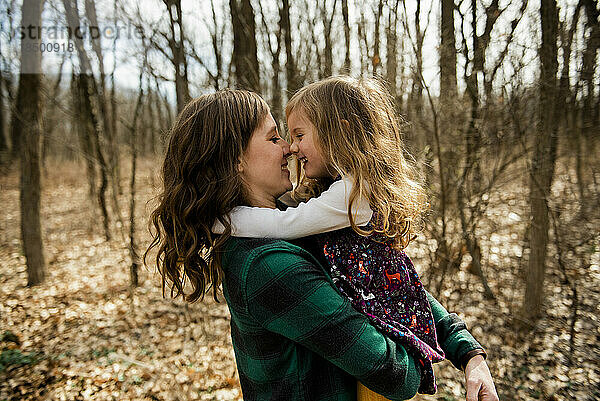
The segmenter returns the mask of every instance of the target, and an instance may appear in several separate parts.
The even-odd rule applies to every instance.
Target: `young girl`
[[[305,87],[295,94],[285,109],[292,142],[291,149],[300,162],[295,193],[297,197],[301,189],[313,196],[320,195],[285,211],[259,208],[237,207],[230,215],[233,235],[241,237],[269,237],[292,239],[313,235],[329,266],[334,283],[356,309],[369,317],[374,325],[393,339],[402,343],[420,362],[421,386],[418,392],[432,394],[436,391],[432,363],[444,360],[444,353],[438,343],[431,309],[425,290],[409,257],[402,251],[414,237],[413,223],[426,206],[424,191],[416,180],[416,171],[405,159],[399,127],[390,96],[377,81],[370,79],[357,80],[347,77],[333,77]],[[374,396],[365,388],[359,386],[359,400]],[[224,228],[218,222],[212,230],[220,234]]]

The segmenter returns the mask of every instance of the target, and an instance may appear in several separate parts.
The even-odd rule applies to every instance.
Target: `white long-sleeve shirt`
[[[313,198],[295,207],[291,207],[284,211],[276,209],[240,206],[233,209],[229,215],[232,226],[232,235],[238,237],[293,239],[350,227],[348,212],[349,196],[352,189],[352,179],[344,178],[335,182],[318,197]],[[364,197],[356,197],[352,207],[352,214],[356,225],[361,226],[369,222],[373,213],[369,206],[368,198]],[[218,220],[213,226],[212,231],[217,234],[222,234],[225,228]]]

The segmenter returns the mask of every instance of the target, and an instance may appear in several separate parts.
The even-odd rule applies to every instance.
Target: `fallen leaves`
[[[95,225],[99,221],[86,195],[86,185],[66,163],[51,167],[44,190],[42,214],[48,273],[45,283],[33,288],[26,288],[25,260],[20,251],[18,224],[18,179],[15,173],[0,178],[0,302],[0,333],[10,332],[0,343],[3,350],[0,377],[0,400],[231,400],[242,399],[229,332],[229,315],[226,303],[215,303],[211,297],[192,305],[162,297],[159,276],[145,269],[140,270],[141,287],[129,290],[129,255],[126,243],[119,238],[107,243]],[[511,327],[522,296],[521,260],[523,248],[520,239],[526,223],[527,204],[510,198],[508,190],[501,200],[490,197],[489,227],[483,229],[480,238],[484,264],[490,285],[498,297],[497,303],[484,299],[479,280],[467,271],[468,254],[460,271],[449,272],[447,283],[441,289],[439,299],[448,309],[459,313],[488,352],[488,361],[502,400],[600,400],[600,325],[598,316],[600,272],[598,247],[590,251],[592,263],[587,271],[578,273],[580,309],[575,329],[574,354],[570,354],[570,331],[571,301],[557,269],[549,269],[547,279],[547,316],[540,320],[532,332],[522,336]],[[417,396],[417,400],[465,400],[463,373],[446,361],[435,366],[439,391],[435,396]],[[435,249],[435,241],[421,237],[409,250],[420,273],[429,270],[427,255]],[[136,212],[140,228],[149,214],[144,202],[153,195],[150,179],[140,180],[140,209]],[[73,176],[66,184],[54,185],[57,176]],[[138,236],[143,247],[149,242],[144,230]],[[152,171],[148,161],[141,168],[142,173]],[[570,356],[573,366],[566,366]]]

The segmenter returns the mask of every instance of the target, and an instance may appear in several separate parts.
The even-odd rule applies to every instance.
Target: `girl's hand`
[[[487,364],[482,355],[477,355],[469,360],[465,368],[466,388],[466,401],[499,401],[493,380]]]

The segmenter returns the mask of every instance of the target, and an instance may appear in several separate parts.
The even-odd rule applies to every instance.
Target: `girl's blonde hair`
[[[361,235],[382,234],[391,239],[396,247],[402,249],[415,237],[415,224],[427,206],[426,198],[417,169],[406,158],[410,156],[404,148],[398,121],[390,94],[378,80],[365,78],[357,79],[346,76],[338,76],[325,79],[302,88],[291,98],[286,107],[286,117],[295,111],[303,111],[316,129],[316,142],[324,159],[343,176],[350,176],[353,180],[353,188],[350,194],[348,213],[352,228]],[[374,212],[373,230],[365,231],[356,226],[351,212],[353,202],[364,193],[367,197]],[[327,183],[322,180],[307,180],[300,166],[297,176],[297,188],[308,188],[308,196],[317,196]]]

